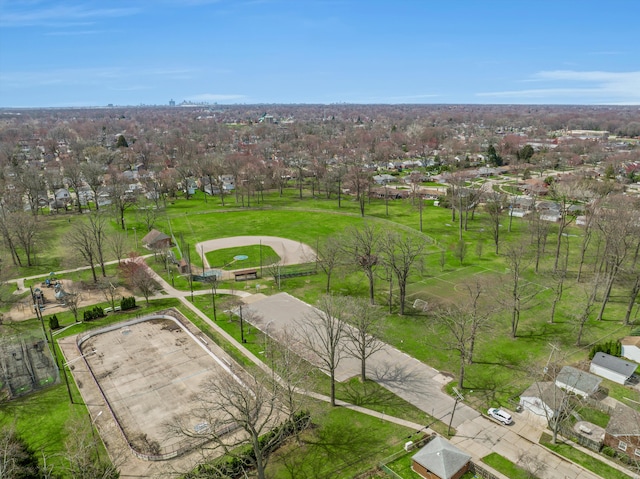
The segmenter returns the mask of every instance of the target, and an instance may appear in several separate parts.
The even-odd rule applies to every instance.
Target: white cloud
[[[552,71],[540,71],[525,81],[540,83],[544,83],[549,86],[534,89],[512,90],[476,93],[480,97],[507,98],[523,101],[535,99],[550,103],[567,102],[575,101],[581,103],[624,104],[640,104],[640,71],[624,72],[556,70]]]
[[[89,5],[59,5],[43,6],[36,4],[21,4],[22,9],[9,9],[7,4],[3,2],[2,14],[0,12],[0,24],[4,27],[17,27],[43,25],[52,26],[70,25],[79,23],[86,24],[91,21],[106,18],[129,16],[140,12],[139,8],[95,8]]]

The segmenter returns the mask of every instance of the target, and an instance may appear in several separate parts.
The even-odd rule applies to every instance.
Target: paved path
[[[210,266],[206,257],[206,253],[213,250],[254,245],[260,244],[271,247],[280,258],[282,265],[289,265],[307,263],[315,261],[316,255],[315,251],[306,244],[288,239],[278,237],[266,236],[236,236],[238,237],[221,238],[202,242],[196,244],[196,251],[200,254],[205,268],[209,269]]]
[[[507,427],[490,420],[462,403],[458,403],[453,421],[457,433],[451,442],[473,456],[475,462],[491,452],[496,452],[517,464],[526,455],[547,466],[537,475],[541,479],[598,479],[598,476],[554,454],[537,444],[541,431],[540,427],[534,427],[514,414],[515,424]],[[383,386],[427,413],[446,422],[455,402],[453,398],[442,392],[442,386],[449,380],[434,369],[388,345],[369,359],[369,375]],[[268,297],[235,290],[217,290],[221,294],[235,294],[243,297],[246,303],[257,310],[261,302],[272,307],[278,314],[256,323],[267,334],[274,334],[275,328],[291,326],[287,308],[281,308],[286,304],[304,303],[288,295],[295,301],[289,302],[280,294]],[[270,373],[268,366],[250,352],[186,299],[192,292],[176,290],[150,268],[149,270],[164,291],[157,296],[169,296],[177,298],[243,354],[261,368]],[[341,402],[343,406],[418,430],[424,426]],[[121,477],[140,477],[140,469],[151,466],[147,463],[128,468],[123,466]],[[351,377],[359,373],[359,367],[354,369],[353,362],[345,361],[340,372],[341,377]],[[97,412],[93,407],[95,396],[90,395],[84,399],[94,417]],[[67,361],[73,360],[73,345],[64,348]],[[308,393],[317,399],[328,400],[326,396]],[[209,290],[193,292],[193,294],[210,294]],[[127,463],[137,460],[128,457]],[[20,283],[20,279],[12,281]]]

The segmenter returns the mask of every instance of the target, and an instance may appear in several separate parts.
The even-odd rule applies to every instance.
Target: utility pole
[[[455,401],[448,428],[447,436],[450,436],[450,431],[453,419],[458,402],[464,400],[464,396],[460,393],[456,387],[453,387],[453,392],[454,392],[456,396]]]
[[[242,305],[239,305],[239,314],[240,320],[241,338],[241,342],[244,343],[246,342],[244,337],[243,322]]]

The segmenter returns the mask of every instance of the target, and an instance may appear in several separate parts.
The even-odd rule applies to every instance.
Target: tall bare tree
[[[366,373],[366,364],[368,359],[376,352],[381,350],[385,345],[380,339],[384,326],[384,313],[378,306],[372,305],[365,299],[361,298],[350,297],[348,307],[349,310],[346,316],[349,326],[345,328],[345,335],[348,340],[344,345],[347,351],[360,362],[360,378],[361,382],[365,382],[367,378]]]
[[[380,244],[382,253],[381,260],[389,269],[395,277],[398,287],[399,295],[399,314],[404,316],[405,308],[407,283],[411,272],[415,269],[427,245],[427,237],[418,234],[410,233],[402,233],[395,231],[387,230],[382,237]]]
[[[330,288],[332,275],[336,269],[342,264],[343,260],[342,255],[343,251],[342,246],[342,240],[337,238],[334,236],[330,236],[320,243],[318,243],[317,250],[317,264],[327,276],[326,289],[327,295],[330,291]]]
[[[197,405],[192,408],[189,415],[176,416],[167,427],[170,433],[179,437],[187,437],[202,441],[210,441],[228,456],[247,461],[247,466],[253,469],[256,477],[260,479],[266,479],[265,469],[268,463],[269,454],[282,440],[285,428],[276,428],[287,416],[273,388],[266,388],[259,379],[245,375],[221,374],[204,382],[201,391],[194,395]],[[244,446],[250,447],[252,454],[242,454],[246,450]],[[203,425],[196,430],[194,425]],[[210,465],[211,469],[215,469],[215,465]]]
[[[95,247],[96,258],[100,266],[103,277],[106,277],[105,260],[105,251],[108,239],[107,238],[107,221],[103,213],[97,211],[87,215],[88,223],[87,224],[91,231],[93,238],[93,243]]]
[[[375,271],[376,267],[379,263],[380,245],[380,230],[370,223],[365,223],[361,228],[353,227],[346,230],[345,237],[349,239],[343,243],[343,247],[347,261],[361,269],[367,278],[369,286],[369,297],[371,304],[375,304]]]
[[[102,446],[99,442],[98,437],[90,430],[95,426],[92,424],[86,426],[86,420],[80,417],[76,417],[68,424],[69,433],[66,440],[64,456],[67,462],[66,470],[68,477],[80,479],[115,479],[119,478],[118,464],[122,459],[121,454],[119,452],[113,464],[108,458],[102,458],[98,451]]]
[[[601,208],[596,219],[596,225],[604,241],[603,260],[604,264],[605,286],[603,297],[600,309],[596,319],[602,320],[605,308],[610,298],[613,285],[629,253],[635,248],[637,241],[637,211],[634,207],[634,202],[623,196],[609,197],[606,205]]]
[[[536,285],[525,280],[523,276],[528,266],[530,265],[531,259],[528,254],[528,246],[524,244],[512,245],[507,246],[505,253],[505,258],[509,267],[508,280],[504,282],[504,289],[503,294],[500,300],[506,308],[510,309],[511,317],[511,328],[510,333],[512,338],[516,338],[521,314],[523,310],[531,306],[531,303],[539,292]]]
[[[98,282],[95,268],[95,264],[97,255],[94,240],[93,233],[90,226],[85,221],[78,221],[73,226],[67,237],[68,244],[76,250],[84,259],[91,269],[94,283]]]
[[[495,247],[495,253],[499,255],[500,234],[500,230],[502,218],[504,211],[504,203],[503,196],[499,193],[493,191],[486,199],[485,208],[489,216],[489,221]]]
[[[448,350],[456,351],[460,355],[458,386],[463,388],[467,364],[473,364],[474,351],[476,343],[481,332],[486,329],[493,309],[487,306],[488,302],[483,297],[486,293],[486,285],[476,280],[464,284],[464,294],[453,302],[442,305],[433,313],[433,323],[429,326],[435,333],[432,337],[437,338],[438,344],[434,347],[443,347]]]
[[[330,402],[332,406],[336,406],[335,395],[335,374],[340,362],[345,354],[344,338],[345,334],[345,317],[348,311],[348,301],[346,297],[340,296],[325,295],[320,298],[312,316],[304,318],[302,326],[303,332],[303,341],[306,347],[313,355],[312,362],[317,361],[330,377]]]
[[[42,477],[40,468],[38,464],[38,459],[33,450],[29,447],[24,439],[17,434],[14,426],[4,425],[0,429],[0,477],[10,479],[20,479],[37,478]]]
[[[21,246],[24,251],[27,262],[27,266],[31,266],[34,264],[35,256],[35,243],[40,233],[42,227],[38,220],[33,215],[29,215],[23,212],[16,212],[12,217],[11,227],[13,231],[16,242]]]

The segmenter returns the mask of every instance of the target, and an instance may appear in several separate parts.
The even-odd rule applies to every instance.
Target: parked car
[[[496,408],[489,408],[488,411],[488,415],[493,418],[501,422],[506,425],[512,424],[512,419],[511,415],[504,411],[500,409]]]

